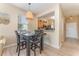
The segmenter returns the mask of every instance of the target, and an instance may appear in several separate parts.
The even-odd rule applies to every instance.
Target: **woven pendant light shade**
[[[29,9],[26,13],[26,18],[32,20],[34,16],[33,17],[33,13],[30,11],[30,7],[29,8]],[[31,3],[27,4],[30,6],[31,5]]]
[[[32,20],[33,19],[33,15],[31,11],[27,11],[26,16],[27,19],[31,19]]]

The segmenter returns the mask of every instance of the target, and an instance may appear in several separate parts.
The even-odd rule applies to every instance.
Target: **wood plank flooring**
[[[75,40],[77,41],[71,40],[66,40],[61,48],[59,49],[54,48],[47,45],[44,46],[44,51],[42,51],[41,55],[38,48],[37,50],[37,56],[79,56],[79,41]],[[16,50],[16,46],[12,46],[14,47],[11,47],[4,49],[2,57],[3,56],[17,56]],[[22,56],[26,56],[26,50],[22,50],[20,55]],[[33,56],[33,52],[31,50],[31,56]]]

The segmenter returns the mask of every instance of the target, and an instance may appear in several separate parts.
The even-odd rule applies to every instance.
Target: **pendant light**
[[[26,13],[26,17],[28,20],[32,20],[33,18],[33,14],[31,10],[30,11],[30,7],[31,3],[28,3],[29,9]]]

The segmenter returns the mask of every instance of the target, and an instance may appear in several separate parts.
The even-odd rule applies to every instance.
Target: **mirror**
[[[50,13],[46,15],[39,18],[38,21],[38,29],[50,30],[54,30],[55,28],[55,24],[54,15],[51,15],[54,13]]]
[[[55,28],[55,20],[50,18],[40,18],[38,21],[38,29],[50,30],[54,30]]]
[[[55,21],[53,19],[47,18],[43,18],[45,19],[39,19],[38,22],[38,29],[40,29],[51,30],[55,29],[54,25]]]

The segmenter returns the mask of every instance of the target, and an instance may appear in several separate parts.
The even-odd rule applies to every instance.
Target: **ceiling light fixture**
[[[68,17],[72,20],[73,19],[72,16]]]
[[[32,20],[33,18],[33,14],[31,10],[30,11],[30,7],[31,3],[28,3],[29,9],[26,13],[26,17],[27,19]]]

